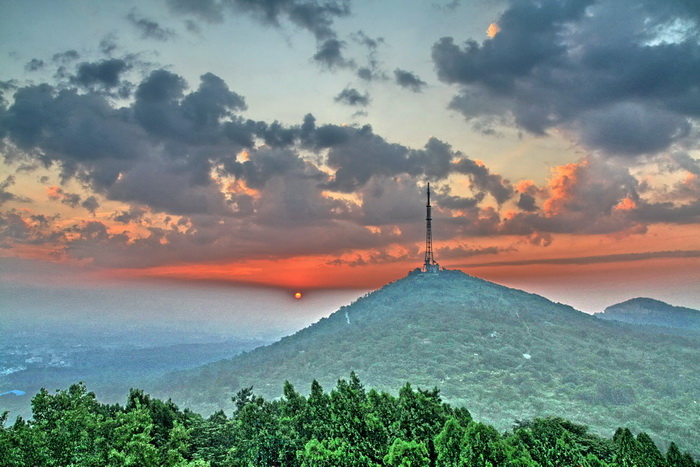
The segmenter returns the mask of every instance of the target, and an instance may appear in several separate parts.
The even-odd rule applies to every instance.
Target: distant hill
[[[674,306],[667,303],[649,298],[635,298],[608,307],[601,313],[594,314],[599,318],[637,324],[652,325],[691,330],[700,331],[700,310],[693,309],[684,307]]]
[[[671,440],[685,440],[684,448],[696,452],[700,443],[700,336],[675,336],[645,331],[645,327],[598,319],[565,305],[554,303],[540,296],[504,287],[453,270],[434,274],[413,273],[363,297],[329,316],[287,338],[232,359],[173,374],[147,390],[160,397],[172,397],[176,402],[207,414],[221,408],[232,409],[231,396],[242,388],[253,386],[255,392],[268,397],[279,397],[284,380],[288,380],[305,393],[310,380],[316,379],[325,387],[333,387],[338,379],[355,370],[368,387],[395,392],[407,381],[421,388],[439,387],[446,402],[467,407],[475,417],[503,429],[511,427],[514,420],[561,414],[608,437],[619,426],[628,426],[634,431],[646,431],[662,445]]]

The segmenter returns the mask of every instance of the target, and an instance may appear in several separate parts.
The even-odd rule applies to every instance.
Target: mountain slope
[[[273,344],[234,358],[173,375],[154,388],[156,393],[172,396],[175,401],[204,412],[231,407],[230,396],[242,387],[254,386],[254,391],[268,397],[279,396],[284,379],[303,391],[313,377],[327,388],[354,370],[368,386],[395,391],[407,381],[424,388],[438,386],[447,402],[464,405],[478,418],[505,429],[515,420],[555,414],[586,424],[608,436],[619,425],[645,431],[660,440],[687,439],[687,448],[700,445],[700,378],[700,339],[643,332],[643,327],[602,320],[537,296],[484,281],[454,270],[436,274],[412,274],[363,297],[313,325]]]
[[[608,307],[601,313],[597,313],[596,316],[602,319],[621,321],[636,324],[640,324],[679,328],[687,330],[700,331],[700,310],[693,309],[684,307],[674,306],[664,302],[648,298],[635,298]]]

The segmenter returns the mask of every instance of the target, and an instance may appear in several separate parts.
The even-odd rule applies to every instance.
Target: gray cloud
[[[413,150],[404,146],[389,143],[379,136],[372,133],[370,126],[357,129],[325,126],[320,128],[316,133],[334,135],[333,144],[328,154],[327,165],[335,170],[334,179],[326,186],[334,190],[350,192],[365,184],[373,176],[390,176],[402,174],[439,178],[447,176],[451,169],[450,163],[455,155],[451,150],[450,146],[432,137],[423,150]]]
[[[116,221],[123,224],[128,224],[132,222],[140,223],[141,221],[147,213],[147,209],[143,207],[139,206],[130,206],[129,210],[123,211],[118,211],[113,213],[110,217]]]
[[[73,208],[81,207],[89,211],[94,215],[96,210],[100,205],[96,197],[92,195],[88,196],[84,201],[80,194],[66,192],[59,187],[51,187],[48,195],[49,199],[60,202]]]
[[[342,52],[346,46],[344,42],[334,38],[330,38],[318,44],[317,51],[313,56],[313,59],[323,67],[330,70],[340,68],[350,67],[354,66],[354,62],[345,58]]]
[[[100,203],[98,201],[96,197],[91,195],[92,196],[88,196],[81,204],[81,208],[82,207],[90,212],[94,215],[96,210],[100,207]]]
[[[234,111],[246,109],[246,105],[243,97],[234,92],[230,91],[222,79],[210,73],[201,76],[201,84],[197,90],[185,95],[187,85],[183,78],[173,73],[161,69],[153,72],[137,87],[134,108],[135,119],[151,134],[157,137],[179,139],[193,143],[222,137],[222,131],[226,125],[221,123],[223,119],[232,115]]]
[[[73,82],[85,87],[97,84],[108,88],[112,88],[119,85],[121,75],[131,67],[126,61],[119,59],[110,59],[92,63],[86,62],[79,64],[76,76],[72,78]]]
[[[334,28],[334,20],[350,15],[350,0],[268,0],[264,1],[250,0],[226,0],[222,1],[212,0],[199,1],[189,0],[167,0],[168,6],[173,13],[191,16],[210,23],[223,22],[225,10],[230,10],[235,14],[246,13],[266,25],[280,27],[286,22],[312,33],[317,41],[317,50],[312,58],[322,67],[329,69],[355,66],[354,62],[343,57],[344,42],[338,39],[337,33]]]
[[[30,215],[13,209],[4,212],[0,212],[0,248],[11,248],[16,244],[26,244],[35,245],[52,244],[56,245],[65,238],[65,233],[54,228],[53,223],[54,219],[40,215]]]
[[[107,61],[91,63],[83,75],[86,86],[68,79],[63,85],[8,86],[15,93],[11,102],[0,102],[0,133],[17,150],[5,153],[8,162],[56,167],[64,180],[75,179],[87,189],[82,194],[58,193],[57,201],[95,213],[103,199],[125,202],[132,207],[113,213],[111,219],[122,224],[138,223],[148,234],[113,233],[97,220],[65,229],[48,220],[13,210],[2,215],[3,246],[32,242],[64,246],[66,255],[92,259],[100,265],[138,267],[172,262],[335,253],[359,248],[380,250],[390,243],[405,246],[422,238],[423,181],[436,182],[434,198],[442,237],[448,239],[458,235],[513,235],[542,246],[550,244],[555,233],[640,233],[653,222],[699,223],[698,187],[690,181],[666,188],[669,199],[653,195],[626,169],[607,159],[594,157],[561,168],[547,187],[514,188],[507,179],[434,137],[419,149],[389,142],[368,126],[319,125],[310,113],[297,125],[247,120],[241,114],[246,108],[246,100],[211,72],[201,76],[198,85],[190,87],[181,76],[162,69],[154,70],[136,85],[131,104],[119,106],[98,88],[121,79],[122,70],[98,79],[97,67]],[[667,171],[700,174],[700,163],[687,154],[675,151],[663,160]],[[439,183],[455,173],[468,177],[467,194],[455,195]],[[443,253],[447,256],[497,253],[487,248],[467,247]],[[623,120],[636,111],[633,104],[619,104]],[[508,209],[517,207],[520,211],[503,216],[492,200]],[[326,192],[354,193],[357,203],[344,196],[328,196]],[[361,261],[392,261],[379,254]],[[0,193],[6,193],[12,182],[5,180]],[[581,124],[580,134],[592,127],[592,123]],[[162,229],[162,215],[173,216]],[[8,193],[5,203],[20,201]],[[591,131],[590,139],[605,137]]]
[[[537,211],[538,209],[535,198],[531,195],[526,193],[521,193],[519,199],[517,203],[518,208],[522,209],[524,211],[530,212]]]
[[[279,26],[282,19],[286,19],[296,25],[313,33],[317,40],[322,41],[335,38],[336,34],[332,27],[335,19],[346,16],[350,14],[350,0],[331,0],[327,1],[309,0],[272,0],[261,2],[254,0],[232,0],[229,4],[236,10],[250,13],[265,23]]]
[[[369,93],[361,94],[356,88],[346,88],[338,94],[334,99],[336,103],[337,102],[345,104],[351,106],[359,106],[363,107],[368,105],[370,101]]]
[[[455,170],[459,173],[468,175],[475,186],[492,195],[500,205],[512,197],[514,193],[513,189],[508,180],[503,179],[500,175],[492,173],[487,167],[472,160],[467,158],[463,158],[455,163]]]
[[[52,57],[52,61],[59,64],[64,65],[68,64],[80,58],[80,54],[74,50],[70,50],[63,52],[54,54]]]
[[[9,174],[5,179],[5,180],[0,182],[0,205],[10,201],[18,201],[27,203],[32,201],[28,199],[20,196],[18,196],[8,191],[6,189],[15,184],[15,177]]]
[[[41,69],[45,67],[45,62],[42,60],[34,58],[34,59],[30,60],[25,66],[25,70],[32,72],[32,71],[36,71]]]
[[[139,15],[135,9],[132,9],[127,16],[127,20],[140,32],[143,39],[152,39],[160,41],[166,41],[175,37],[175,32],[168,28],[164,28],[157,22]]]
[[[166,0],[167,5],[174,13],[190,15],[209,23],[221,23],[224,18],[223,14],[224,6],[215,0]]]
[[[657,153],[688,137],[700,114],[700,68],[699,21],[694,8],[679,0],[660,3],[648,1],[638,2],[627,0],[601,2],[565,0],[553,0],[546,2],[512,2],[498,20],[500,33],[480,43],[470,39],[461,47],[450,37],[443,38],[433,46],[432,55],[440,80],[459,86],[459,91],[450,105],[470,119],[507,115],[519,126],[535,134],[543,134],[552,128],[561,128],[577,136],[584,145],[611,155],[628,156]],[[670,41],[669,32],[680,20],[686,27]]]
[[[418,77],[418,76],[411,72],[397,68],[394,70],[394,74],[395,80],[398,85],[402,87],[410,90],[414,92],[421,92],[426,85],[427,84]]]

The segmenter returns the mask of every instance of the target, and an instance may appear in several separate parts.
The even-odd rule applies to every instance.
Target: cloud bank
[[[218,75],[204,70],[194,83],[169,68],[141,61],[134,55],[116,56],[116,47],[105,41],[100,59],[88,60],[73,49],[57,53],[50,59],[30,61],[27,69],[34,74],[55,67],[54,81],[3,84],[0,102],[0,133],[6,165],[24,173],[46,169],[58,174],[59,182],[42,181],[44,197],[56,212],[34,209],[38,201],[16,194],[14,174],[0,182],[0,246],[7,250],[39,245],[55,256],[87,261],[105,267],[147,267],[186,262],[251,260],[327,255],[327,264],[363,265],[396,263],[415,257],[423,235],[424,184],[429,181],[434,185],[434,216],[441,226],[441,238],[459,246],[440,246],[439,253],[451,261],[482,255],[498,255],[524,244],[546,248],[560,235],[640,235],[656,224],[700,224],[700,162],[695,158],[700,81],[699,11],[686,2],[550,0],[510,2],[483,42],[444,37],[433,43],[432,58],[438,79],[455,92],[450,106],[487,133],[492,124],[511,125],[540,136],[559,131],[587,150],[579,160],[553,168],[546,183],[509,179],[476,158],[433,136],[417,148],[395,143],[369,126],[321,122],[301,107],[296,125],[250,119],[246,99]],[[222,23],[231,14],[245,14],[272,28],[290,24],[314,36],[317,48],[313,59],[326,69],[352,68],[364,86],[388,80],[374,54],[383,41],[359,31],[349,40],[369,52],[368,66],[359,66],[343,54],[348,44],[339,37],[335,22],[351,13],[349,1],[279,0],[264,2],[167,0],[171,12],[204,24]],[[126,18],[144,37],[169,42],[177,37],[134,10]],[[427,92],[427,83],[413,72],[395,68],[394,84],[416,93]],[[336,102],[362,109],[370,104],[370,95],[349,85],[333,98]],[[464,239],[509,239],[511,247],[474,245]],[[90,217],[69,221],[60,215],[66,208]]]

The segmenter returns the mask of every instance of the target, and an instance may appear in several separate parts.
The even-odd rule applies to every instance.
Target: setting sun
[[[300,299],[302,298],[302,294],[301,292],[297,292],[294,294],[294,298],[296,299]]]

